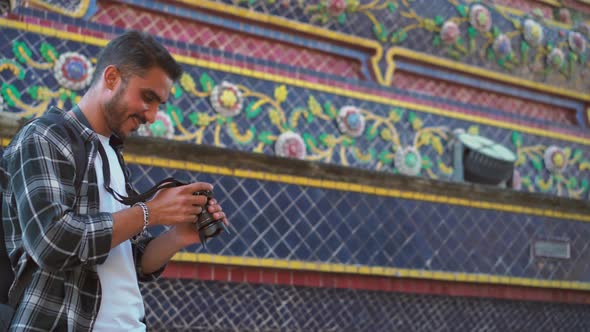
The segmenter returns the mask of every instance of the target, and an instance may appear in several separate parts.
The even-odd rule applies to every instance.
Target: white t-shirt
[[[139,289],[132,253],[131,242],[127,240],[111,250],[108,257],[104,263],[97,266],[98,275],[101,283],[102,293],[102,300],[93,331],[146,331],[146,326],[141,321],[145,315],[143,299]],[[107,155],[110,171],[110,187],[116,192],[126,196],[124,175],[117,158],[116,152],[109,144],[109,138],[98,134],[101,143]],[[103,163],[99,153],[95,162],[100,202],[100,211],[114,213],[127,207],[116,200],[113,196],[104,189]]]

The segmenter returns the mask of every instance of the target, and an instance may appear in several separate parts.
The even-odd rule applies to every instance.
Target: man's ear
[[[114,66],[110,65],[105,68],[105,69],[103,73],[103,76],[105,87],[109,89],[110,90],[114,90],[117,85],[117,84],[120,79],[120,73],[118,69]]]

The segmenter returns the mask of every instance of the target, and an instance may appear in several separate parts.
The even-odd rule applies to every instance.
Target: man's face
[[[123,80],[122,76],[111,99],[104,103],[105,116],[108,126],[114,134],[123,139],[136,130],[142,123],[154,123],[159,105],[166,101],[173,83],[164,70],[158,67],[153,67],[145,72],[143,76],[132,75]]]

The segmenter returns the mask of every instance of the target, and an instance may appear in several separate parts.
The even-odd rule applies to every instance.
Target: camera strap
[[[99,143],[97,148],[102,160],[102,169],[103,173],[105,190],[111,194],[116,200],[125,205],[131,206],[138,202],[145,202],[155,195],[158,191],[162,189],[175,187],[187,184],[171,177],[164,179],[145,192],[141,194],[134,190],[130,182],[129,172],[125,165],[119,146],[113,145],[113,141],[116,141],[116,137],[112,136],[109,142],[115,151],[120,165],[123,170],[125,181],[125,186],[127,193],[131,196],[125,196],[117,192],[110,187],[110,169],[107,156],[103,146]]]
[[[114,149],[119,163],[124,174],[126,191],[129,196],[122,195],[113,190],[110,186],[110,169],[107,155],[101,142],[98,145],[98,151],[102,160],[102,166],[105,190],[111,194],[116,200],[125,205],[130,206],[139,202],[145,202],[162,189],[181,186],[186,184],[171,177],[164,179],[145,192],[140,194],[132,187],[130,180],[130,174],[129,170],[126,166],[122,155],[123,141],[117,136],[113,134],[109,140],[109,145]],[[76,117],[82,124],[91,129],[92,127],[85,116],[77,105],[73,107],[72,111]]]

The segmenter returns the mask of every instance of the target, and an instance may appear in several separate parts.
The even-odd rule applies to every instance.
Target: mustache
[[[139,120],[140,124],[142,124],[142,125],[146,123],[147,123],[147,119],[146,118],[136,114],[135,115],[131,115],[130,118],[135,118]]]

